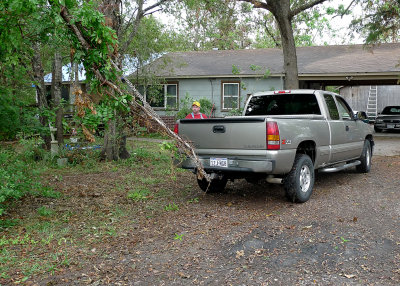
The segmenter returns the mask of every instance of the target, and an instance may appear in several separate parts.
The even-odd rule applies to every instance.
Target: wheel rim
[[[366,151],[366,166],[369,167],[371,158],[370,153],[370,148],[367,148]]]
[[[304,164],[301,168],[300,173],[300,188],[303,193],[307,192],[310,186],[311,182],[311,173],[309,167],[305,165]]]

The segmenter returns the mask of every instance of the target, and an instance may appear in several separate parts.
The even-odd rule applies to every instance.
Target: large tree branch
[[[125,81],[128,85],[133,96],[133,100],[125,104],[121,102],[125,107],[132,109],[132,111],[140,109],[144,113],[146,117],[156,122],[167,135],[174,140],[181,149],[189,156],[193,159],[196,165],[199,178],[205,178],[209,183],[211,180],[210,176],[205,171],[202,164],[191,145],[167,127],[160,117],[150,106],[142,95],[138,92],[134,86],[129,80],[125,79]],[[72,20],[68,12],[67,8],[62,6],[60,13],[67,26],[77,37],[80,43],[87,52],[91,48],[78,27],[70,20]],[[126,94],[123,90],[120,89],[118,85],[106,79],[101,73],[94,63],[91,68],[98,80],[103,84],[108,86],[120,96]],[[109,59],[112,65],[117,71],[121,72],[116,63]],[[114,93],[108,93],[115,99],[120,102]],[[136,99],[139,99],[142,103],[141,105]]]
[[[290,11],[289,19],[293,18],[293,17],[302,12],[312,7],[322,3],[328,0],[317,0],[306,3]]]

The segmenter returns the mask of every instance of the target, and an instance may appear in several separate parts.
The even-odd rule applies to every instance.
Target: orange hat
[[[201,105],[198,101],[194,101],[192,105],[192,106],[195,105],[199,107],[201,107]]]

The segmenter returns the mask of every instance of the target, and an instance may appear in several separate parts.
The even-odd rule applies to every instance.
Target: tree
[[[39,118],[41,126],[47,126],[49,118],[44,113],[49,107],[49,105],[46,96],[44,77],[44,71],[42,62],[41,49],[41,43],[37,42],[34,45],[34,50],[33,54],[31,58],[31,62],[33,75],[33,81],[35,86],[38,104],[39,112]],[[51,137],[47,133],[42,131],[41,136],[44,141],[45,148],[49,150],[51,145]]]
[[[49,40],[50,28],[52,24],[51,16],[46,8],[46,1],[42,0],[29,1],[29,2],[14,0],[5,0],[0,2],[0,40],[2,44],[0,46],[0,71],[1,85],[4,90],[2,94],[8,94],[13,97],[13,102],[23,102],[23,105],[33,105],[35,100],[35,96],[34,92],[36,88],[38,99],[40,121],[43,127],[40,131],[34,126],[23,125],[22,121],[19,122],[19,129],[29,131],[32,133],[40,132],[48,148],[50,147],[50,137],[46,134],[44,126],[47,126],[48,132],[48,120],[42,113],[48,107],[46,98],[43,78],[44,74],[41,52],[44,43]],[[26,106],[20,117],[24,116],[29,113]],[[33,83],[35,88],[25,88],[32,85]],[[29,124],[34,123],[34,120],[30,120]]]
[[[251,6],[246,3],[240,3],[236,1],[228,0],[186,0],[182,1],[177,1],[168,6],[168,11],[177,19],[179,24],[175,29],[179,29],[179,33],[185,39],[179,50],[208,50],[214,48],[221,50],[232,49],[240,49],[249,48],[252,42],[251,37],[251,33],[254,28],[254,23],[252,20]]]
[[[110,97],[115,106],[131,112],[140,113],[159,124],[165,133],[175,140],[177,145],[189,156],[195,161],[200,179],[204,177],[208,181],[210,181],[210,175],[206,174],[199,159],[191,146],[166,126],[155,111],[149,105],[128,79],[124,80],[130,89],[126,87],[119,76],[121,72],[117,65],[110,56],[118,47],[114,31],[105,25],[103,16],[92,8],[91,3],[82,3],[81,9],[71,9],[72,13],[69,8],[74,8],[74,3],[69,2],[67,7],[55,0],[49,0],[52,10],[59,14],[68,29],[72,44],[76,50],[75,57],[79,56],[85,66],[87,75],[92,82],[93,86],[99,89]],[[77,19],[82,19],[83,16],[84,21],[77,21]]]
[[[354,19],[351,24],[351,28],[362,35],[366,38],[366,43],[394,42],[398,42],[400,38],[400,3],[396,0],[379,0],[375,1],[367,0],[353,0],[347,8],[347,12],[353,5],[361,5],[363,13],[360,17]]]
[[[132,46],[140,29],[142,21],[146,16],[150,15],[159,9],[162,4],[169,0],[160,0],[145,7],[147,1],[143,0],[132,1],[112,0],[103,0],[99,7],[99,11],[103,13],[105,17],[105,22],[107,26],[112,28],[115,32],[119,45],[110,55],[111,59],[117,64],[119,69],[122,70],[123,66],[124,57],[133,53],[136,57],[140,57],[138,51],[138,47]],[[125,159],[131,157],[126,148],[126,134],[124,131],[127,121],[124,110],[117,110],[114,117],[108,120],[107,127],[104,138],[104,144],[101,152],[101,156],[110,160]]]
[[[54,107],[56,114],[55,124],[57,129],[56,136],[59,146],[62,146],[64,141],[63,136],[63,127],[62,123],[64,112],[63,114],[62,95],[62,57],[60,52],[56,51],[54,55],[52,74],[52,84],[51,91],[53,102]]]
[[[252,0],[238,0],[241,1],[251,3],[254,8],[267,10],[271,12],[275,18],[279,28],[282,44],[284,62],[285,84],[285,88],[290,89],[296,89],[299,87],[296,48],[292,26],[293,18],[300,13],[310,8],[327,1],[328,0],[298,1],[291,6],[290,0],[268,0],[264,1]]]

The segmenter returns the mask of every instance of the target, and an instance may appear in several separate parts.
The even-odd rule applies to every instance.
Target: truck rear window
[[[317,99],[314,94],[273,94],[269,95],[256,96],[252,97],[248,105],[246,110],[245,115],[291,115],[314,114],[321,114]]]

